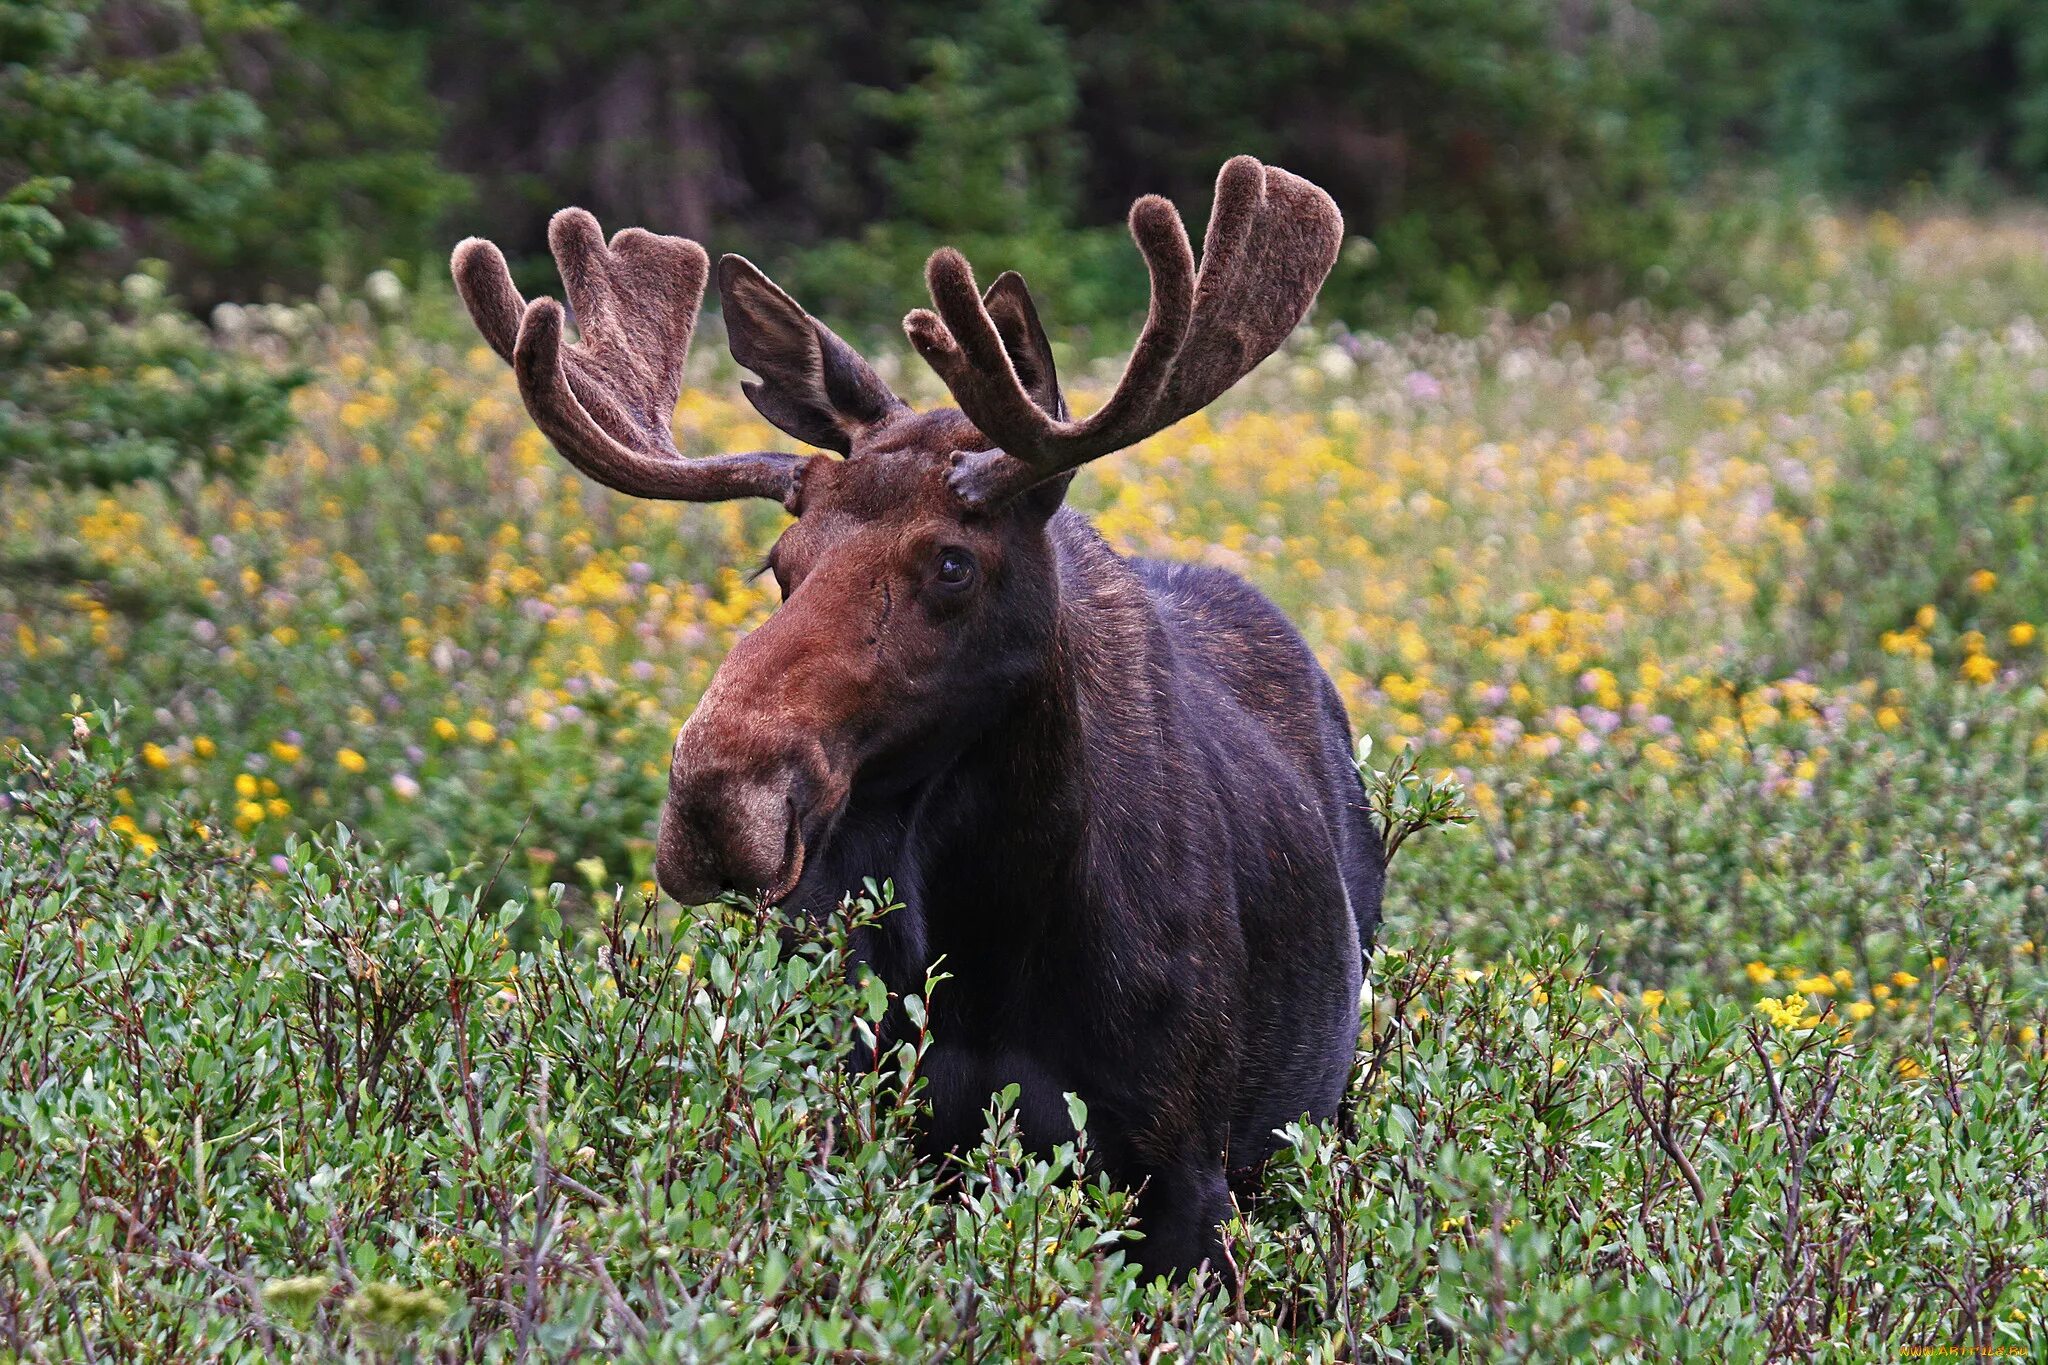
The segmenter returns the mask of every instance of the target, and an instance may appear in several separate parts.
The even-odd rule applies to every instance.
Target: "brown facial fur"
[[[1031,641],[1050,628],[1051,575],[1040,512],[1022,504],[993,514],[970,510],[948,486],[953,454],[985,443],[958,412],[903,413],[857,438],[850,459],[812,462],[793,500],[797,519],[777,541],[768,562],[786,599],[770,619],[735,646],[677,739],[657,846],[656,870],[663,888],[683,903],[700,902],[727,888],[784,897],[801,876],[806,851],[822,842],[862,774],[897,763],[905,773],[943,762],[947,741],[963,742],[995,699],[1006,665],[1028,669]],[[970,561],[970,579],[962,586],[942,581],[945,556]],[[1034,628],[1032,603],[1044,604]]]

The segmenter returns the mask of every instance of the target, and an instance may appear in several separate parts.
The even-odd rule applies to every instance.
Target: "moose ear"
[[[1050,345],[1022,275],[1007,270],[992,283],[982,299],[1024,391],[1042,411],[1055,420],[1064,421],[1069,415],[1057,377]]]
[[[787,434],[812,445],[849,454],[855,435],[905,407],[859,354],[815,319],[747,259],[730,253],[719,260],[718,281],[729,345],[735,360],[761,378],[742,383],[744,393],[761,415]]]

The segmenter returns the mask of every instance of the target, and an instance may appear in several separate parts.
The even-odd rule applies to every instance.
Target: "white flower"
[[[365,294],[374,305],[385,311],[395,311],[403,304],[406,292],[403,284],[396,274],[387,269],[380,269],[370,274],[365,280],[364,287]]]

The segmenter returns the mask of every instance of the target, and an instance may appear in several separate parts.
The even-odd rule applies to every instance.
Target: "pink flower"
[[[1404,382],[1407,393],[1413,399],[1419,402],[1431,402],[1441,397],[1443,391],[1440,382],[1425,371],[1415,370],[1407,375]]]

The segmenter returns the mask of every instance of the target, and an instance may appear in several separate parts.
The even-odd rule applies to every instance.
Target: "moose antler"
[[[591,478],[621,492],[652,499],[710,501],[756,496],[789,502],[808,457],[785,452],[749,452],[690,459],[678,453],[669,430],[709,270],[705,251],[695,242],[629,227],[605,242],[596,218],[580,208],[559,211],[550,222],[549,240],[581,333],[581,342],[563,345],[563,307],[551,297],[524,301],[512,281],[502,253],[492,242],[470,237],[456,247],[451,265],[458,291],[487,343],[512,366],[531,417],[564,457]]]
[[[1008,296],[992,288],[985,304],[966,259],[949,247],[932,255],[926,274],[936,312],[916,309],[903,322],[911,341],[947,385],[959,407],[997,448],[956,454],[951,487],[970,505],[990,505],[1164,429],[1209,404],[1280,346],[1305,314],[1335,261],[1342,238],[1342,219],[1329,195],[1306,180],[1241,155],[1226,163],[1219,174],[1198,275],[1182,218],[1164,197],[1145,195],[1130,209],[1129,228],[1147,265],[1153,291],[1149,314],[1118,386],[1104,406],[1086,419],[1070,421],[1032,400],[1011,361],[1003,330],[1018,325]]]

